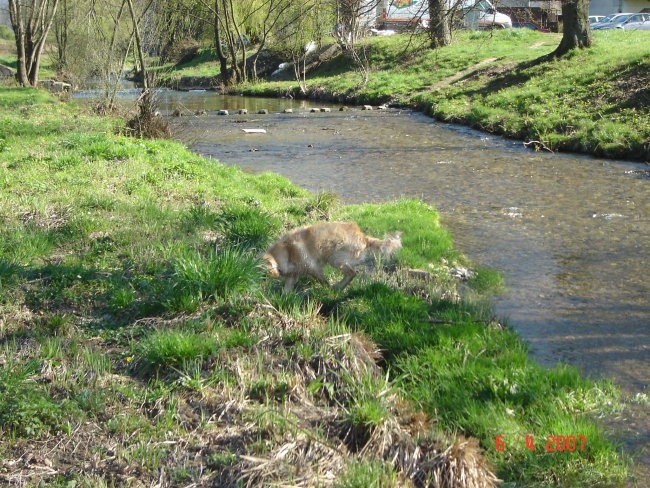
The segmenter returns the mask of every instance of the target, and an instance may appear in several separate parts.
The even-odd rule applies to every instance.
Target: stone
[[[0,64],[0,78],[10,78],[15,76],[16,75],[16,71],[4,65]]]
[[[229,115],[229,111],[224,109],[217,111],[218,116],[219,115]]]
[[[248,114],[248,110],[246,109],[239,109],[238,113],[241,115],[245,115]]]
[[[259,111],[258,109],[258,114],[260,114],[264,115],[268,114],[268,110],[266,109],[260,109]]]
[[[72,85],[68,83],[63,82],[54,80],[45,80],[41,82],[40,81],[40,85],[54,93],[59,93],[68,92],[72,91]]]

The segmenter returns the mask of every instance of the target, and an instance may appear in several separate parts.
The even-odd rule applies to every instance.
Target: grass
[[[335,486],[403,486],[410,479],[420,482],[455,471],[490,480],[490,471],[519,486],[611,486],[626,480],[627,462],[593,419],[613,414],[620,405],[619,394],[611,384],[582,379],[575,369],[561,366],[548,370],[530,362],[522,340],[494,318],[486,298],[501,285],[498,274],[471,264],[455,250],[434,209],[418,201],[402,200],[380,205],[341,206],[331,194],[313,195],[272,173],[254,176],[195,155],[176,142],[133,139],[119,135],[120,121],[91,116],[33,90],[0,88],[2,115],[0,239],[0,456],[11,469],[0,472],[3,481],[13,482],[21,477],[54,485],[121,486],[160,483],[181,487],[192,483],[217,486],[277,484],[317,485],[335,475]],[[257,256],[282,230],[324,218],[356,220],[372,236],[402,230],[404,247],[391,261],[376,263],[340,294],[306,279],[299,283],[297,293],[283,294],[281,283],[262,276]],[[586,435],[586,450],[547,455],[543,450],[547,435]],[[50,459],[57,476],[14,461],[31,455]],[[458,265],[477,271],[472,281],[460,282],[451,272]],[[426,270],[429,280],[412,277],[405,269]],[[508,449],[496,451],[495,436],[503,435]],[[536,451],[525,448],[525,435],[534,435]]]

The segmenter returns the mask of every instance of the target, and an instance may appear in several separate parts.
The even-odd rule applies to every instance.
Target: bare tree
[[[589,8],[589,0],[562,0],[563,37],[558,47],[551,55],[551,57],[559,57],[576,48],[586,48],[590,47],[592,43],[591,28],[588,20]]]
[[[14,32],[18,58],[17,78],[19,83],[24,86],[28,85],[37,86],[41,59],[44,46],[58,6],[59,0],[9,0],[8,4],[12,28]]]

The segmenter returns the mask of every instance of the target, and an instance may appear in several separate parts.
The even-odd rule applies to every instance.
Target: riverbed
[[[650,420],[647,399],[650,376],[650,166],[642,164],[528,150],[520,141],[509,141],[465,128],[438,123],[420,113],[397,109],[365,111],[355,107],[339,112],[339,107],[306,101],[218,96],[210,92],[164,93],[158,100],[164,114],[185,113],[183,117],[168,117],[175,136],[197,152],[255,173],[274,171],[311,190],[335,192],[344,203],[390,200],[401,197],[419,198],[437,207],[458,248],[475,262],[495,268],[504,276],[507,292],[495,298],[495,311],[530,344],[532,357],[546,366],[564,362],[578,366],[587,376],[612,378],[635,402],[613,422],[619,440],[639,455],[640,479],[650,479]],[[250,114],[219,116],[217,110],[228,109],[231,113],[246,108]],[[247,133],[242,129],[264,129],[264,133]],[[331,108],[331,112],[310,111],[322,107]],[[269,110],[267,115],[256,114],[262,108]],[[290,107],[292,114],[281,113]]]

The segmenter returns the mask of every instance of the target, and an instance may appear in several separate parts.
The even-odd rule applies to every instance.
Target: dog
[[[328,264],[342,272],[344,276],[333,288],[341,291],[353,280],[357,273],[354,268],[363,262],[367,251],[386,256],[390,256],[402,247],[401,232],[396,232],[381,239],[375,238],[364,234],[355,222],[323,222],[290,231],[270,246],[260,258],[265,262],[263,266],[271,276],[285,278],[284,291],[292,291],[299,277],[306,275],[312,276],[322,284],[330,286],[322,268]]]

